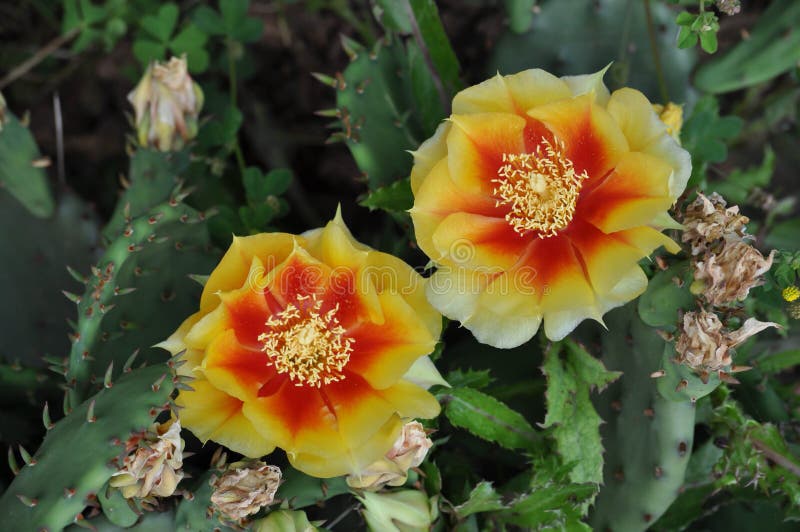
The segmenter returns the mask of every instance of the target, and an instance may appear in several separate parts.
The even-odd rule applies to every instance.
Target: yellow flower
[[[653,105],[654,110],[667,127],[667,131],[676,141],[680,142],[680,134],[683,123],[683,110],[682,106],[669,101],[666,105],[656,104]]]
[[[783,299],[788,302],[793,302],[800,298],[800,289],[796,286],[792,285],[783,289],[782,294]]]
[[[430,302],[446,316],[460,321],[483,343],[506,348],[520,345],[533,336],[543,320],[546,335],[554,340],[563,338],[586,317],[601,321],[603,314],[643,293],[648,279],[636,263],[661,245],[674,253],[680,248],[659,231],[667,227],[679,227],[666,213],[684,189],[690,174],[690,156],[675,141],[644,95],[627,87],[610,94],[602,82],[603,71],[592,75],[558,78],[541,70],[528,70],[512,76],[498,76],[458,93],[453,100],[453,114],[415,154],[410,184],[416,198],[411,213],[419,245],[438,267],[426,289]]]
[[[356,242],[338,214],[326,227],[297,235],[274,233],[237,238],[207,281],[199,307],[162,346],[174,353],[185,351],[181,372],[197,378],[190,384],[195,391],[182,391],[177,398],[182,423],[202,440],[213,440],[249,457],[260,457],[279,447],[285,450],[293,466],[311,476],[331,477],[360,471],[389,451],[408,418],[430,418],[439,414],[439,403],[424,387],[442,379],[426,355],[433,351],[441,331],[441,316],[425,301],[425,280],[403,261]]]

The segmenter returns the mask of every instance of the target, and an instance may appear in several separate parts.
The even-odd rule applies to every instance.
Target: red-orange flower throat
[[[285,309],[269,317],[266,324],[268,331],[259,335],[258,339],[262,344],[261,350],[265,352],[269,359],[266,365],[273,366],[278,374],[287,374],[295,386],[309,386],[318,387],[343,380],[345,377],[342,371],[348,362],[353,349],[354,339],[346,335],[336,316],[339,308],[338,304],[326,312],[321,312],[322,302],[314,295],[297,297],[297,305],[289,303]]]

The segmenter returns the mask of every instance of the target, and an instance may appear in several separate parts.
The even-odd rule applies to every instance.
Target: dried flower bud
[[[725,306],[745,299],[751,288],[761,285],[765,281],[760,277],[771,268],[775,252],[774,249],[766,258],[756,249],[745,241],[725,244],[720,254],[707,254],[704,260],[696,262],[694,275],[696,283],[701,283],[702,287],[695,287],[695,291],[701,291],[708,303],[715,306]]]
[[[769,327],[780,327],[777,323],[759,321],[753,318],[748,318],[740,329],[731,332],[724,329],[722,323],[717,315],[703,310],[699,312],[689,312],[684,315],[681,333],[676,344],[676,352],[678,362],[686,365],[700,373],[718,371],[731,365],[732,361],[731,349],[742,343],[748,338]]]
[[[126,457],[122,468],[112,475],[109,484],[113,487],[119,488],[125,498],[148,498],[153,496],[164,497],[172,495],[183,476],[182,468],[182,454],[184,442],[180,437],[180,421],[172,420],[162,424],[156,423],[140,442],[138,448]]]
[[[347,482],[350,487],[371,490],[377,490],[386,485],[393,486],[400,486],[406,482],[409,469],[420,465],[433,443],[427,435],[423,425],[415,420],[404,425],[400,435],[385,457],[372,463],[363,471],[356,475],[347,476]]]
[[[261,461],[243,461],[230,464],[225,472],[221,476],[214,479],[213,484],[214,491],[211,496],[211,502],[221,513],[230,519],[238,522],[256,513],[262,508],[273,503],[274,496],[280,484],[281,478],[281,470],[277,467],[268,465]]]
[[[203,94],[200,88],[189,76],[185,57],[178,58],[174,57],[167,63],[155,62],[150,65],[136,88],[127,96],[134,108],[137,139],[140,145],[153,147],[163,151],[177,150],[182,148],[186,141],[196,137],[198,116],[203,104]]]
[[[369,529],[378,532],[428,532],[438,513],[436,507],[432,505],[427,496],[424,492],[415,490],[403,490],[389,493],[380,493],[364,492],[358,497],[364,506],[363,514]]]
[[[726,207],[726,202],[718,193],[713,193],[707,197],[701,194],[686,209],[683,222],[684,230],[681,241],[690,243],[693,257],[710,250],[718,240],[731,241],[738,241],[746,238],[746,224],[750,221],[747,217],[740,214],[738,206]]]
[[[740,0],[716,0],[716,5],[719,10],[727,15],[731,16],[738,14],[741,10],[741,4]]]
[[[683,110],[682,106],[668,101],[667,105],[655,104],[653,106],[654,110],[661,120],[667,127],[668,134],[673,137],[676,141],[680,142],[680,134],[683,123]]]

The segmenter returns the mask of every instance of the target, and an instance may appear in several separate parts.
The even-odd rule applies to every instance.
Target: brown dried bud
[[[751,288],[761,285],[765,281],[760,277],[771,268],[775,252],[774,249],[766,258],[756,249],[745,241],[727,243],[719,254],[708,253],[704,259],[695,263],[694,279],[700,286],[693,287],[693,291],[702,293],[709,304],[716,306],[725,306],[745,299]]]
[[[738,241],[746,238],[746,224],[750,221],[747,217],[740,214],[738,206],[726,207],[726,202],[718,193],[713,193],[707,197],[699,193],[697,199],[686,208],[683,223],[685,229],[682,236],[682,241],[690,243],[692,255],[696,256],[711,250],[716,242],[724,238],[725,242]]]
[[[699,373],[718,371],[732,365],[732,355],[731,350],[751,336],[769,327],[781,327],[777,324],[770,322],[761,322],[753,318],[749,318],[740,329],[731,332],[724,329],[722,322],[716,314],[702,310],[698,312],[689,312],[684,315],[681,333],[676,344],[677,361],[691,368]]]
[[[382,459],[372,463],[363,471],[356,475],[351,475],[346,478],[349,487],[368,490],[377,490],[386,485],[393,486],[401,486],[407,481],[408,470],[421,464],[433,443],[420,423],[416,421],[405,424],[400,435],[392,447]]]
[[[273,503],[274,496],[281,482],[281,470],[277,467],[268,465],[261,461],[243,461],[230,464],[225,472],[220,477],[216,477],[213,481],[214,490],[211,496],[211,500],[216,509],[231,520],[238,522],[256,513],[262,508]]]
[[[741,4],[740,0],[716,0],[716,5],[719,10],[727,15],[731,16],[738,14],[741,10]]]
[[[179,482],[183,477],[182,466],[182,454],[184,442],[180,437],[180,423],[178,419],[161,424],[156,423],[139,443],[139,447],[125,458],[123,466],[119,471],[113,474],[109,482],[110,486],[119,488],[125,498],[167,497],[173,494]]]

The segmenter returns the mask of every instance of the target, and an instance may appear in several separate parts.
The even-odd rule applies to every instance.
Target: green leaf
[[[133,44],[133,51],[134,55],[144,66],[155,60],[163,60],[166,54],[166,47],[164,44],[148,39],[137,39]]]
[[[433,0],[404,0],[409,2],[423,41],[430,57],[432,63],[448,95],[453,95],[461,86],[459,78],[459,64],[440,19],[437,7]]]
[[[257,41],[260,39],[263,33],[263,23],[260,19],[252,18],[245,18],[235,29],[231,34],[232,38],[243,43],[249,43]]]
[[[209,35],[221,35],[225,33],[224,22],[218,13],[213,9],[207,6],[200,6],[192,14],[192,21],[197,25],[199,29]]]
[[[101,21],[107,16],[107,9],[103,6],[97,6],[93,4],[91,0],[80,0],[81,13],[83,22],[88,25],[91,25]]]
[[[676,18],[676,23],[681,26],[688,26],[692,24],[696,20],[697,16],[688,12],[682,11]]]
[[[768,248],[774,248],[793,251],[800,250],[800,239],[797,238],[800,233],[800,218],[795,218],[776,224],[765,238],[764,245]]]
[[[411,24],[406,7],[405,2],[394,0],[375,0],[373,8],[373,13],[376,19],[385,29],[390,30],[406,35],[412,33]]]
[[[237,28],[247,17],[247,12],[249,5],[249,0],[219,0],[219,7],[226,32],[231,35],[235,32]]]
[[[264,190],[267,195],[281,195],[285,193],[291,184],[293,177],[291,170],[284,168],[272,169],[265,177]]]
[[[40,218],[46,218],[53,215],[55,208],[55,204],[51,193],[47,175],[43,168],[34,166],[33,162],[41,157],[38,147],[29,129],[23,126],[18,119],[6,110],[6,122],[0,126],[0,187],[5,189],[26,207],[27,211]]]
[[[448,373],[446,380],[453,388],[466,387],[477,389],[485,388],[491,384],[492,380],[489,369],[479,370],[470,369],[466,370],[457,369]]]
[[[800,364],[800,350],[796,349],[771,354],[757,360],[757,365],[758,369],[766,373],[776,373],[793,367]]]
[[[682,49],[692,48],[697,44],[698,38],[697,34],[688,27],[685,26],[680,29],[677,40],[677,46]]]
[[[756,187],[763,187],[768,186],[772,177],[774,171],[776,159],[775,153],[770,146],[766,146],[764,150],[764,156],[760,165],[750,167],[744,170],[740,169],[735,170],[728,175],[724,180],[710,185],[711,189],[719,193],[727,200],[729,204],[742,204],[746,202],[749,195]]]
[[[205,71],[209,63],[209,56],[204,47],[209,36],[204,32],[195,24],[190,23],[170,41],[170,48],[175,55],[179,56],[185,53],[187,56],[187,63],[190,71],[198,73]]]
[[[358,203],[362,206],[367,207],[371,210],[379,209],[390,212],[404,212],[412,208],[413,204],[413,196],[410,184],[410,177],[396,181],[388,186],[381,187],[370,193]]]
[[[529,30],[533,20],[533,11],[536,4],[536,0],[505,0],[505,5],[508,16],[510,29],[516,33],[523,33]]]
[[[540,526],[551,524],[557,529],[566,530],[592,530],[586,525],[580,522],[581,511],[577,507],[587,502],[597,493],[597,486],[593,484],[570,484],[564,485],[552,484],[534,486],[532,492],[521,497],[511,505],[509,509],[503,512],[501,516],[504,521],[531,530],[539,529]]]
[[[537,448],[541,437],[523,416],[495,398],[473,389],[465,388],[454,388],[437,396],[445,405],[445,413],[450,422],[455,426],[466,430],[479,437],[498,444],[509,449],[525,449],[531,451]]]
[[[491,482],[482,481],[472,490],[467,500],[462,504],[455,508],[456,515],[462,519],[472,514],[500,510],[506,508],[506,505],[502,502],[500,494],[495,491]]]
[[[78,5],[77,0],[64,0],[63,3],[62,30],[62,34],[67,33],[81,24],[81,19],[78,10]]]
[[[706,52],[710,53],[714,53],[717,51],[718,45],[717,35],[715,31],[710,30],[699,33],[699,37],[701,46]]]
[[[622,372],[608,371],[599,360],[591,356],[581,346],[569,340],[555,344],[547,351],[542,369],[547,378],[547,413],[542,426],[546,428],[552,427],[557,449],[564,462],[575,464],[569,475],[571,480],[579,483],[590,482],[601,484],[603,479],[603,448],[599,431],[601,420],[590,400],[590,390],[596,387],[601,390],[620,376]]]
[[[713,96],[706,96],[697,102],[690,116],[681,129],[681,138],[683,146],[692,156],[692,175],[690,183],[696,185],[703,182],[705,170],[708,163],[717,163],[725,161],[727,157],[727,142],[736,137],[739,133],[743,125],[742,119],[735,116],[719,117],[719,104]]]
[[[201,148],[207,148],[226,145],[234,140],[241,125],[243,118],[241,113],[237,108],[229,107],[219,116],[212,117],[200,130],[198,137],[198,142]]]
[[[141,28],[164,44],[168,43],[177,23],[179,12],[178,6],[173,3],[167,3],[162,5],[156,15],[149,15],[142,18],[141,23]]]
[[[693,279],[687,262],[682,261],[672,265],[666,270],[657,272],[648,284],[648,289],[640,298],[638,302],[638,311],[642,321],[651,326],[673,330],[679,323],[679,310],[691,308],[694,302],[694,297],[689,291],[689,285]]]

